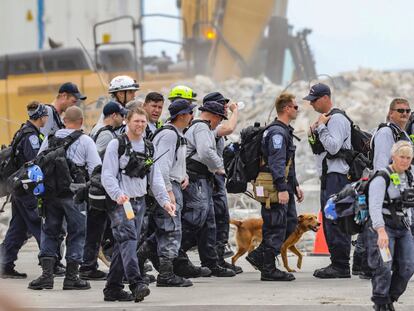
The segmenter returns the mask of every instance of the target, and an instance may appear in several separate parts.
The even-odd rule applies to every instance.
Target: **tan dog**
[[[240,257],[247,252],[250,253],[262,240],[262,230],[263,220],[260,218],[252,218],[241,221],[232,219],[229,222],[237,227],[236,239],[238,250],[236,254],[232,258],[232,264],[235,264],[239,257]],[[281,248],[281,253],[283,264],[287,271],[292,272],[296,272],[288,266],[287,254],[287,250],[289,250],[293,253],[298,256],[297,268],[301,269],[303,256],[301,252],[296,248],[296,244],[305,232],[311,230],[315,232],[319,230],[320,223],[317,219],[317,216],[312,214],[303,214],[298,217],[298,224],[295,230],[285,241]]]

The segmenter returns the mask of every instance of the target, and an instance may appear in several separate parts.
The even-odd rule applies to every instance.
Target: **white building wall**
[[[45,38],[43,49],[49,49],[48,37],[52,38],[54,41],[62,43],[66,47],[79,47],[78,38],[83,42],[87,49],[93,49],[93,25],[98,22],[124,15],[132,15],[137,23],[138,20],[140,0],[44,0],[44,16]],[[0,33],[0,54],[38,50],[38,25],[37,18],[38,0],[0,0],[0,18],[1,22]],[[132,39],[132,35],[130,22],[124,21],[120,21],[106,26],[101,26],[98,36],[98,40],[101,40],[103,33],[110,33],[112,41],[123,41]],[[34,18],[30,21],[26,18],[29,10]]]

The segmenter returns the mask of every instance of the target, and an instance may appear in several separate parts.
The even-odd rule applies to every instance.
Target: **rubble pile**
[[[217,85],[209,78],[202,76],[197,76],[193,86],[201,98],[206,94],[214,90],[218,90],[228,97],[235,101],[244,101],[245,107],[240,113],[236,134],[230,136],[229,141],[238,141],[240,129],[258,122],[263,125],[271,122],[275,116],[274,105],[275,98],[283,91],[293,93],[300,107],[300,112],[297,119],[292,124],[295,129],[295,134],[301,138],[301,142],[297,143],[297,167],[298,179],[302,182],[315,182],[316,173],[310,148],[307,143],[307,135],[309,127],[317,119],[317,115],[309,104],[301,99],[308,94],[310,86],[318,81],[297,81],[286,88],[273,84],[265,77],[259,79],[247,78],[228,80]],[[414,104],[414,72],[386,72],[367,69],[361,69],[357,71],[344,73],[331,79],[319,80],[331,87],[333,101],[335,106],[345,110],[351,119],[364,130],[372,131],[380,122],[384,122],[389,104],[393,98],[402,97],[407,99]]]
[[[234,101],[244,102],[245,108],[241,111],[236,133],[230,136],[228,141],[238,141],[240,130],[259,121],[263,125],[271,122],[275,116],[274,105],[275,98],[283,91],[287,91],[296,95],[300,110],[297,120],[292,124],[295,129],[295,134],[301,138],[301,143],[297,142],[296,167],[298,178],[301,184],[317,185],[318,180],[311,151],[307,141],[307,134],[309,126],[317,119],[317,115],[309,104],[301,99],[308,94],[311,85],[318,81],[296,81],[286,88],[272,83],[266,78],[253,78],[231,79],[217,84],[207,77],[198,75],[190,85],[198,94],[200,101],[208,92],[219,91]],[[319,81],[328,84],[331,88],[334,105],[345,110],[355,123],[363,129],[371,131],[381,122],[385,120],[386,114],[390,101],[396,97],[404,97],[414,104],[414,72],[386,72],[367,69],[361,69],[357,71],[344,73],[336,77]],[[260,217],[259,204],[244,195],[229,195],[229,202],[232,218]],[[5,208],[9,211],[0,215],[0,241],[4,236],[10,215],[10,208]],[[308,250],[314,235],[309,233],[302,244],[302,249]],[[313,205],[318,201],[318,194],[314,193]],[[164,115],[166,118],[168,110],[164,108]],[[164,89],[163,93],[168,94],[169,89]]]

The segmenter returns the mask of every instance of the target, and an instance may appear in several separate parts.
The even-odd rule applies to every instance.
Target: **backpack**
[[[349,166],[348,176],[347,176],[350,181],[356,181],[360,179],[365,169],[371,168],[371,163],[369,160],[370,148],[370,144],[372,136],[371,134],[360,129],[359,126],[355,125],[352,120],[348,117],[344,111],[334,107],[328,115],[329,116],[336,114],[340,114],[347,118],[350,123],[351,131],[351,141],[352,149],[340,149],[338,153],[334,155],[327,153],[327,154],[322,163],[322,176],[326,176],[328,168],[327,165],[327,159],[343,158]],[[312,150],[314,154],[319,154],[325,151],[325,150],[317,134],[314,134],[310,141]],[[326,181],[322,180],[322,184]]]
[[[17,148],[22,139],[29,133],[34,133],[34,129],[23,124],[19,130],[15,134],[10,145],[7,147],[3,145],[0,151],[0,197],[2,197],[10,194],[8,187],[8,178],[16,172],[20,168],[17,160],[18,152]]]
[[[395,142],[399,141],[400,140],[405,136],[403,131],[400,129],[394,124],[390,122],[386,122],[388,123],[380,123],[377,128],[376,132],[382,128],[385,127],[389,127],[391,130],[393,135],[394,141]],[[374,153],[375,147],[375,142],[374,137],[375,139],[375,133],[372,137],[370,144],[370,148],[369,159],[373,164]]]
[[[389,197],[387,190],[390,184],[392,172],[388,166],[386,170],[379,170],[374,174],[366,177],[356,182],[347,185],[340,191],[329,199],[324,208],[326,218],[328,218],[336,221],[341,231],[349,235],[357,234],[362,232],[366,223],[369,218],[369,212],[368,208],[369,200],[369,186],[371,182],[375,177],[380,176],[386,181],[385,202],[393,202]],[[408,183],[411,187],[413,183],[413,175],[408,170],[407,175]],[[395,217],[395,209],[391,209],[391,215]]]
[[[70,186],[73,181],[73,172],[75,164],[66,157],[66,151],[83,133],[81,130],[76,130],[69,135],[63,138],[56,138],[53,134],[48,136],[48,141],[49,145],[47,149],[42,152],[35,158],[33,162],[40,167],[44,175],[45,197],[57,197],[71,193]]]
[[[410,116],[409,121],[407,123],[405,130],[406,132],[414,143],[414,134],[413,130],[414,122],[414,112],[412,112]]]
[[[264,131],[273,126],[278,126],[277,121],[276,121],[267,126],[261,127],[257,121],[253,126],[250,126],[242,130],[240,135],[241,139],[240,143],[231,143],[224,148],[223,155],[224,165],[227,176],[226,187],[228,193],[244,193],[247,189],[247,183],[256,179],[260,171],[262,155],[262,140]]]
[[[102,211],[109,211],[115,208],[117,203],[111,199],[105,190],[101,182],[102,165],[98,165],[93,171],[90,178],[90,183],[88,191],[88,197],[90,205],[92,209],[96,209]],[[125,134],[124,134],[116,138],[119,144],[118,147],[118,160],[126,152],[131,153],[132,146]],[[154,155],[154,148],[152,143],[148,140],[144,138],[145,150],[145,155],[152,159]]]

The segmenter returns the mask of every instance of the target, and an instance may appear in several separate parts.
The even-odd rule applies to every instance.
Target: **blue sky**
[[[414,1],[404,0],[351,0],[343,1],[321,0],[289,0],[288,15],[289,23],[294,26],[294,31],[305,27],[314,30],[308,37],[311,48],[314,54],[318,73],[334,74],[345,71],[355,70],[361,67],[377,69],[414,69],[414,40],[412,31],[414,19]],[[147,20],[146,37],[162,37],[174,40],[180,40],[180,29],[177,22],[168,22],[158,19]],[[146,13],[162,12],[173,14],[178,14],[175,4],[176,0],[158,0],[154,1],[146,1]],[[160,54],[161,49],[168,49],[170,56],[175,56],[178,47],[167,45],[149,44],[146,48],[147,53]]]

